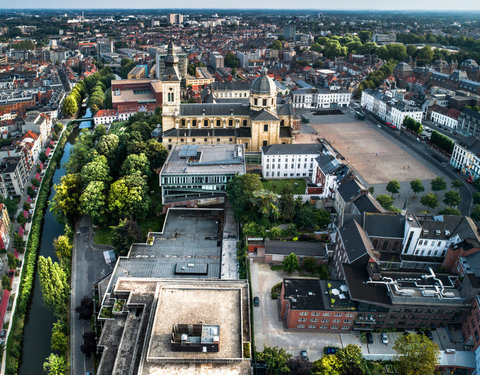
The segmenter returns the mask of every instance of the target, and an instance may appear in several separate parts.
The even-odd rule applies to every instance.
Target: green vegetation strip
[[[24,325],[31,298],[41,234],[43,217],[48,204],[48,199],[54,173],[63,153],[66,142],[74,126],[69,124],[67,128],[63,133],[47,168],[37,199],[31,227],[28,238],[21,276],[20,286],[18,291],[16,308],[13,314],[10,333],[8,337],[6,348],[6,375],[17,375],[21,356]]]

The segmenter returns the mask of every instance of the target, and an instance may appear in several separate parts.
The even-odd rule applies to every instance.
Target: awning
[[[36,173],[35,178],[36,179],[39,181],[41,181],[41,178],[39,173]]]
[[[18,233],[23,239],[24,233],[24,229],[21,225],[19,231],[18,229]]]
[[[29,195],[27,198],[27,203],[31,203],[32,201],[31,197]]]
[[[25,210],[23,212],[25,218],[28,218],[29,213],[27,212],[29,211]]]
[[[48,157],[51,151],[50,147],[49,149],[48,147],[45,152],[45,153]]]

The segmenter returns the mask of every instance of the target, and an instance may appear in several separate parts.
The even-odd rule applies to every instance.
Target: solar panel
[[[181,146],[179,154],[180,157],[186,157],[187,155],[187,154],[189,147],[188,145],[184,145],[182,146]]]
[[[198,145],[190,145],[187,151],[187,157],[192,157],[197,155],[198,149]]]

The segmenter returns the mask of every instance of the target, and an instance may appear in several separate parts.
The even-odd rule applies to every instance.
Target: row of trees
[[[421,135],[423,130],[423,127],[421,123],[408,116],[404,118],[403,125],[404,126],[408,129],[412,131],[418,135]]]
[[[98,88],[103,87],[102,96],[104,90],[110,87],[112,78],[114,80],[114,76],[110,67],[104,67],[104,68],[78,82],[74,87],[68,96],[64,100],[62,108],[63,113],[68,116],[74,116],[78,111],[84,98],[88,95],[96,94],[98,97]],[[92,105],[96,106],[91,110],[104,108],[105,102],[105,97],[98,98],[93,100]],[[97,82],[101,82],[101,86],[97,86]]]
[[[383,81],[391,75],[395,66],[398,62],[395,60],[390,60],[383,65],[377,70],[369,74],[366,79],[361,82],[358,87],[356,94],[357,97],[360,97],[363,90],[366,89],[372,89],[376,88],[381,85]]]
[[[282,348],[265,346],[263,351],[257,353],[257,360],[265,363],[269,375],[279,375],[283,374],[294,375],[356,375],[371,374],[369,363],[363,358],[360,346],[350,344],[338,350],[335,355],[326,355],[312,363],[303,358],[293,357]],[[437,344],[424,335],[412,333],[398,337],[393,347],[396,351],[395,364],[400,374],[409,375],[434,375],[439,362],[439,348]]]
[[[432,132],[430,140],[432,144],[439,148],[441,150],[450,155],[453,153],[455,143],[452,139],[442,134],[435,130],[435,131]]]
[[[464,184],[459,180],[452,181],[452,187],[456,190],[447,191],[444,196],[443,202],[447,207],[439,213],[453,215],[459,215],[461,214],[457,207],[460,203],[461,199],[458,189]],[[421,204],[428,208],[434,209],[438,207],[439,201],[438,193],[447,189],[447,183],[443,178],[439,177],[431,181],[431,190],[434,192],[424,195],[421,199]],[[394,200],[393,196],[400,192],[400,185],[398,181],[392,180],[387,184],[386,189],[391,195],[381,194],[376,198],[382,207],[390,211],[400,211],[395,207],[393,206]],[[410,182],[410,188],[414,194],[413,198],[415,199],[416,195],[424,192],[425,188],[421,180],[417,179]]]

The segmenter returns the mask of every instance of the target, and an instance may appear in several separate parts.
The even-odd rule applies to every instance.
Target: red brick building
[[[478,347],[480,343],[480,296],[477,295],[472,304],[472,308],[462,325],[462,332],[464,339],[465,345],[472,346],[472,350],[475,351]]]
[[[154,109],[162,104],[162,82],[158,80],[144,79],[133,79],[131,80],[112,80],[112,107],[120,112],[135,108],[137,112],[140,111],[154,111]]]
[[[345,283],[340,281],[331,281],[308,278],[303,278],[293,279],[283,279],[280,297],[280,302],[281,316],[286,322],[287,328],[292,329],[303,329],[325,331],[338,331],[343,332],[351,330],[357,316],[354,303],[349,297],[348,290]]]

